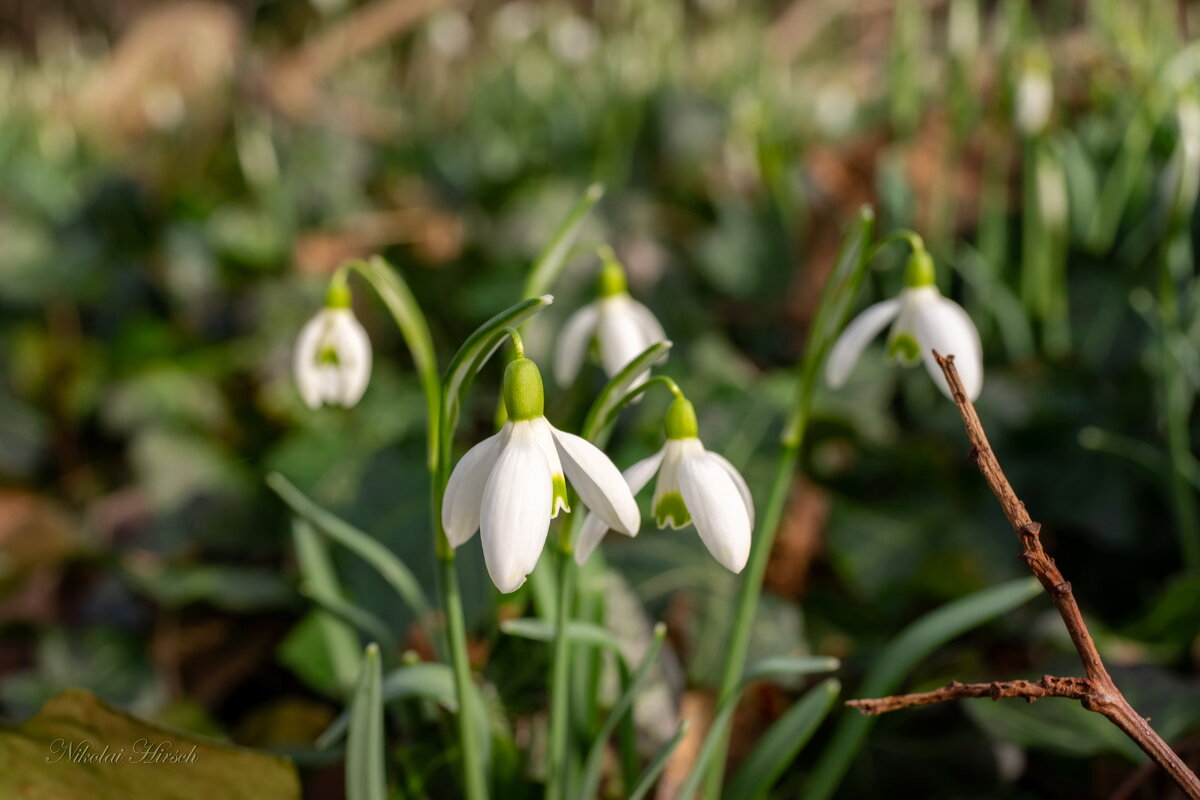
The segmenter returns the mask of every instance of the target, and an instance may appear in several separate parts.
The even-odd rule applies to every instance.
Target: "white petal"
[[[578,373],[595,330],[599,316],[599,308],[595,302],[580,309],[571,316],[560,333],[555,353],[555,379],[560,386],[565,386],[571,383]]]
[[[666,334],[661,324],[650,310],[644,304],[630,298],[628,310],[635,320],[642,333],[645,344],[643,349],[653,344],[666,340]]]
[[[982,387],[981,345],[978,331],[965,311],[953,301],[939,295],[936,299],[921,303],[916,318],[917,338],[927,370],[943,393],[950,397],[950,391],[944,375],[933,356],[932,350],[936,350],[943,356],[954,355],[956,366],[968,396],[972,400],[977,399]]]
[[[322,335],[327,325],[325,313],[321,312],[308,321],[300,331],[293,357],[294,376],[298,390],[305,404],[311,408],[315,409],[320,407],[322,398],[320,369],[317,361],[319,354]]]
[[[654,454],[635,463],[622,472],[622,476],[628,485],[631,493],[635,495],[641,491],[658,471],[664,457],[665,447]]]
[[[586,514],[580,528],[574,551],[576,563],[583,565],[610,528],[597,514]],[[663,451],[661,450],[653,455],[637,462],[622,472],[622,476],[630,488],[631,493],[635,495],[644,488],[658,470],[663,458]]]
[[[739,492],[746,508],[750,523],[751,529],[753,529],[755,514],[752,496],[745,480],[732,464],[724,456],[712,451],[706,451],[709,457],[713,459],[722,466],[733,481]]]
[[[372,361],[372,352],[369,338],[364,328],[349,309],[339,309],[330,312],[333,319],[331,334],[331,342],[338,353],[338,367],[340,374],[340,389],[338,399],[342,406],[351,407],[359,401],[364,393],[369,381]]]
[[[749,557],[751,538],[751,523],[738,488],[723,466],[708,453],[683,459],[679,468],[679,481],[681,494],[698,532],[706,547],[718,562],[735,573],[743,569]]]
[[[601,300],[601,309],[597,334],[599,345],[600,360],[606,374],[611,378],[641,353],[651,342],[646,342],[638,321],[629,308],[633,301],[626,296],[619,295]]]
[[[895,298],[870,306],[849,323],[835,344],[829,355],[826,366],[826,378],[829,385],[835,389],[844,384],[866,345],[896,316],[900,309],[901,299]]]
[[[575,488],[584,504],[612,528],[631,536],[636,534],[640,526],[640,513],[629,487],[615,466],[604,453],[581,437],[561,431],[550,426],[568,479]]]
[[[608,525],[595,514],[587,514],[580,528],[574,547],[574,556],[576,563],[582,566],[587,560],[610,529]]]
[[[502,593],[510,593],[519,588],[536,565],[544,546],[551,518],[552,489],[549,468],[529,426],[515,423],[508,442],[500,454],[487,481],[482,498],[480,527],[486,566],[494,583]]]
[[[444,494],[441,512],[442,524],[451,546],[456,548],[470,539],[479,528],[482,499],[487,481],[510,434],[511,423],[506,423],[499,432],[472,447],[456,465],[450,477]]]
[[[564,472],[554,441],[552,432],[553,428],[543,416],[527,421],[532,429],[535,440],[546,458],[548,468],[552,478],[552,489],[554,477],[564,478]],[[565,494],[565,478],[562,484],[563,494],[553,499],[551,517],[556,517],[561,510],[570,511]]]

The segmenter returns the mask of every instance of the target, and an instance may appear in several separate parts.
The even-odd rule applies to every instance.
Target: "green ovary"
[[[691,517],[681,495],[677,492],[668,492],[663,495],[656,504],[654,511],[657,525],[661,528],[666,526],[669,520],[672,527],[677,529],[691,523]]]

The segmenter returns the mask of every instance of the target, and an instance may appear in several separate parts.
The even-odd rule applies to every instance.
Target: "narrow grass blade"
[[[528,298],[540,295],[549,290],[566,265],[567,259],[576,238],[588,213],[603,196],[605,188],[599,184],[592,184],[585,191],[558,227],[530,270],[526,282],[524,296]]]
[[[758,742],[731,781],[726,792],[728,797],[750,800],[766,797],[770,789],[797,756],[831,710],[841,690],[840,681],[830,677],[812,689],[773,724]]]
[[[325,544],[308,521],[294,516],[292,523],[293,539],[301,576],[306,583],[326,595],[341,596],[342,589]],[[361,669],[361,652],[359,638],[351,626],[327,612],[320,612],[317,622],[329,656],[336,682],[346,693],[353,689]]]
[[[653,639],[640,663],[594,737],[584,765],[580,786],[580,796],[589,798],[597,796],[603,759],[608,740],[623,717],[631,711],[636,696],[654,668],[665,639],[666,627],[663,623],[658,623],[655,627]]]
[[[654,785],[666,766],[672,754],[689,729],[689,722],[685,719],[680,725],[676,732],[646,769],[629,795],[628,800],[642,800]]]
[[[691,770],[676,796],[676,800],[691,800],[696,794],[708,771],[708,767],[718,751],[722,751],[728,729],[739,701],[746,687],[754,681],[766,678],[797,677],[818,672],[833,671],[841,665],[836,658],[820,657],[774,657],[757,662],[748,668],[734,690],[719,706]]]
[[[399,667],[382,678],[380,696],[384,704],[411,698],[419,698],[433,701],[452,712],[457,712],[458,707],[452,669],[448,665],[435,663],[419,663]],[[346,710],[335,719],[316,741],[317,749],[325,749],[340,741],[346,733],[350,720],[350,711]]]
[[[1015,609],[1043,591],[1035,578],[1024,578],[984,590],[952,602],[926,615],[908,627],[880,654],[859,691],[861,697],[880,697],[892,693],[913,667],[951,639]],[[877,718],[854,713],[844,713],[832,740],[822,755],[803,793],[804,800],[823,800],[833,795]]]
[[[411,571],[401,560],[378,541],[314,503],[280,473],[272,473],[265,478],[267,483],[295,513],[312,524],[314,528],[361,557],[377,570],[413,612],[419,622],[424,625],[430,617],[430,605],[418,581]]]
[[[439,453],[437,435],[441,393],[436,354],[426,319],[416,299],[396,268],[378,255],[365,262],[357,261],[351,265],[371,284],[392,315],[412,355],[425,395],[428,419],[428,466],[431,471],[436,470]]]
[[[554,620],[530,617],[502,621],[500,625],[501,631],[509,635],[544,642],[552,642],[555,637],[556,629]],[[576,643],[593,645],[602,647],[620,655],[619,644],[607,629],[596,624],[573,620],[567,623],[567,637]]]
[[[801,367],[798,393],[783,433],[782,440],[785,445],[795,445],[802,436],[816,376],[835,340],[844,326],[857,298],[861,284],[868,270],[870,245],[873,236],[875,217],[871,206],[862,206],[857,219],[844,239],[833,270],[826,283],[809,334]]]
[[[365,649],[363,671],[351,705],[347,752],[345,781],[347,800],[386,800],[387,795],[383,732],[383,706],[381,696],[381,676],[379,645],[372,643]]]

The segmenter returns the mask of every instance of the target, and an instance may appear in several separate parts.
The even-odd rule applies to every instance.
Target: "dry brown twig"
[[[1083,666],[1085,677],[1044,677],[1038,682],[1020,681],[966,684],[955,682],[934,691],[872,699],[851,700],[846,703],[866,714],[876,714],[933,703],[969,698],[1024,698],[1028,703],[1043,697],[1061,697],[1078,700],[1085,709],[1101,714],[1119,728],[1168,773],[1174,782],[1193,800],[1200,800],[1200,780],[1140,714],[1132,708],[1107,671],[1086,625],[1069,583],[1043,548],[1040,539],[1040,525],[1032,520],[1006,478],[990,446],[984,430],[953,363],[953,356],[943,357],[935,351],[934,355],[947,380],[972,445],[971,455],[997,499],[1023,546],[1021,556],[1058,609]]]

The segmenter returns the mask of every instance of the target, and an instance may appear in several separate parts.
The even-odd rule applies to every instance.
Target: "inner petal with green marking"
[[[321,365],[338,365],[340,361],[337,350],[333,346],[325,345],[318,352],[316,362]]]
[[[567,499],[567,488],[563,474],[557,473],[552,476],[552,504],[551,517],[553,518],[557,516],[559,512],[564,510],[570,513],[570,508]]]
[[[692,521],[681,494],[677,492],[666,492],[657,502],[654,509],[654,513],[658,527],[663,529],[669,523],[671,527],[677,529],[687,525]]]
[[[895,333],[889,339],[887,345],[887,356],[909,365],[917,363],[920,359],[921,353],[919,344],[913,336],[907,333]]]

